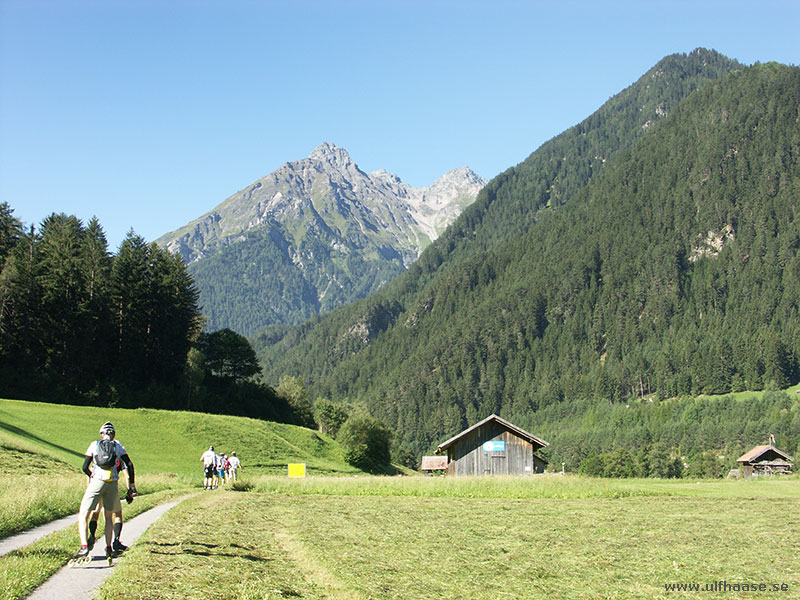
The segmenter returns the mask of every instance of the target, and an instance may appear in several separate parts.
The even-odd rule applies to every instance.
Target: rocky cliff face
[[[178,253],[189,263],[200,260],[224,247],[244,240],[249,232],[260,227],[281,224],[291,231],[295,243],[316,230],[325,230],[341,241],[333,244],[343,251],[350,245],[352,250],[363,249],[371,241],[401,256],[405,267],[414,261],[423,249],[443,231],[477,195],[486,182],[467,167],[450,171],[428,187],[415,188],[403,182],[395,175],[383,170],[367,174],[361,171],[345,150],[329,143],[324,143],[315,149],[308,158],[288,163],[227,199],[213,210],[177,230],[163,236],[155,242],[174,253]]]
[[[326,142],[314,150],[308,158],[288,163],[225,200],[217,207],[181,228],[156,240],[158,244],[183,257],[194,277],[210,330],[229,327],[247,335],[273,324],[295,323],[368,295],[407,268],[419,255],[475,198],[486,182],[466,167],[449,172],[428,187],[415,189],[384,169],[368,174],[360,170],[346,151]]]

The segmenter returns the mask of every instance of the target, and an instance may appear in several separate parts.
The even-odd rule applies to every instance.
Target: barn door
[[[508,474],[508,461],[505,452],[498,452],[496,453],[490,453],[489,459],[491,471],[490,475],[503,475]]]
[[[482,445],[482,449],[484,456],[484,474],[495,475],[508,474],[508,464],[507,459],[506,444],[504,440],[491,440],[486,442]]]

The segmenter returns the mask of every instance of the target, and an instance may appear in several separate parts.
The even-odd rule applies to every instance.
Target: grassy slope
[[[201,483],[200,455],[212,443],[220,451],[237,451],[246,468],[245,474],[284,473],[288,462],[306,462],[311,474],[352,474],[361,473],[343,462],[339,445],[328,437],[303,428],[236,417],[152,410],[109,409],[48,404],[0,399],[0,537],[76,512],[86,484],[86,478],[80,471],[85,450],[104,421],[111,420],[117,427],[119,435],[135,462],[140,496],[133,504],[124,506],[125,515],[130,518],[160,502],[185,494],[189,485]],[[78,532],[70,528],[49,536],[24,549],[0,558],[0,598],[22,598],[62,566],[75,550]],[[164,477],[161,473],[174,473],[180,477]]]
[[[310,474],[356,474],[361,472],[344,463],[341,447],[329,436],[299,427],[238,417],[146,409],[121,409],[73,406],[0,399],[0,430],[8,439],[17,441],[77,468],[82,465],[84,452],[90,443],[97,438],[100,424],[110,419],[116,427],[118,440],[124,444],[134,462],[138,474],[172,473],[189,477],[199,477],[201,473],[200,455],[212,444],[218,452],[236,451],[247,473],[284,473],[288,462],[307,463]]]
[[[706,397],[711,398],[715,398],[732,397],[737,400],[742,400],[750,398],[760,398],[767,392],[763,390],[761,391],[747,391],[716,395],[700,396],[702,398]],[[792,397],[796,394],[800,394],[800,384],[798,384],[783,390]]]

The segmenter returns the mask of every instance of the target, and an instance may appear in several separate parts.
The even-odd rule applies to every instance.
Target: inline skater
[[[216,456],[213,445],[206,451],[205,451],[201,457],[201,461],[203,462],[204,476],[204,490],[213,489],[215,471],[216,467]]]
[[[93,549],[96,539],[96,533],[99,517],[103,509],[103,503],[101,499],[96,508],[89,514],[88,529],[88,536],[87,543],[89,551]],[[127,504],[133,502],[133,497],[130,491],[130,481],[128,471],[125,464],[118,461],[117,466],[118,471],[123,474],[126,480],[126,486],[129,491],[126,496]],[[111,547],[120,554],[122,552],[128,548],[119,541],[119,536],[121,532],[121,524],[118,533],[116,528],[114,529],[115,539]],[[121,512],[119,522],[122,523]],[[115,519],[115,527],[117,522]]]
[[[118,488],[119,470],[117,465],[124,465],[127,471],[129,485],[127,498],[131,501],[136,494],[134,468],[127,451],[122,444],[115,440],[115,429],[112,423],[106,422],[100,428],[101,439],[91,443],[86,451],[83,470],[90,479],[82,501],[79,516],[79,531],[81,548],[73,557],[73,561],[82,562],[89,556],[88,520],[90,515],[102,501],[105,514],[105,528],[106,556],[109,562],[126,548],[120,541],[122,526],[122,510]]]

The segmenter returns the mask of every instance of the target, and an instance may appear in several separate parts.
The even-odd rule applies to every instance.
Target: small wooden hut
[[[426,472],[445,471],[447,468],[447,456],[423,456],[421,463],[421,471]]]
[[[438,446],[436,454],[447,452],[447,475],[529,475],[543,472],[547,464],[545,460],[536,455],[536,451],[549,445],[547,442],[504,420],[493,414]]]
[[[769,444],[757,446],[752,449],[740,457],[737,461],[740,466],[740,473],[747,479],[752,476],[756,477],[761,476],[779,474],[788,474],[792,472],[794,460],[791,456]]]

